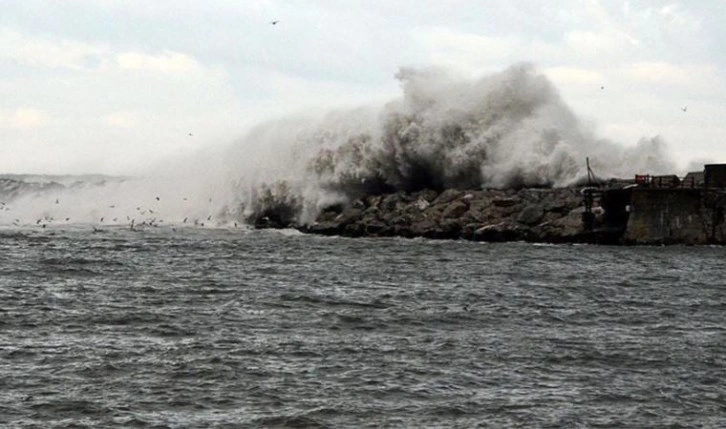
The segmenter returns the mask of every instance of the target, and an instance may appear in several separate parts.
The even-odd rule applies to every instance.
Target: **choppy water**
[[[133,232],[119,229],[94,234],[86,229],[0,230],[0,421],[2,427],[155,427],[159,428],[252,427],[726,427],[726,290],[723,279],[725,248],[620,248],[585,246],[545,246],[414,240],[324,238],[286,233],[188,229]]]

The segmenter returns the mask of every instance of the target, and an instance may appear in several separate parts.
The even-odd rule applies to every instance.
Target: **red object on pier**
[[[638,185],[645,185],[649,184],[650,180],[650,176],[648,175],[635,175],[635,183]]]

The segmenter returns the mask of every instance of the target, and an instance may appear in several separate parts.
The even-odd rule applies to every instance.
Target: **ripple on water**
[[[385,239],[357,240],[259,232],[176,231],[141,234],[116,229],[102,236],[76,230],[56,229],[53,235],[0,231],[0,375],[0,413],[11,427],[674,427],[726,427],[724,316],[726,290],[720,286],[724,248],[619,248],[588,246],[543,246]]]

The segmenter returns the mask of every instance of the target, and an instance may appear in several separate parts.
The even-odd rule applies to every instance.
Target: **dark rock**
[[[555,193],[549,198],[545,198],[543,202],[544,211],[558,213],[565,215],[579,206],[582,205],[582,198],[574,191],[566,189]]]
[[[581,208],[570,212],[565,216],[550,222],[546,222],[533,228],[533,233],[540,238],[540,241],[560,243],[558,242],[578,242],[583,235],[582,213],[585,211]]]
[[[517,217],[517,222],[530,226],[538,224],[542,220],[544,216],[544,211],[543,207],[539,204],[531,204],[526,207],[521,211]]]
[[[378,220],[370,220],[363,224],[365,234],[375,236],[384,236],[391,235],[392,229],[390,226],[383,222]]]
[[[413,224],[409,227],[411,232],[414,236],[421,236],[425,237],[431,235],[434,231],[438,229],[438,224],[432,220],[427,219]]]
[[[432,205],[444,205],[449,203],[460,198],[464,195],[464,192],[459,190],[453,189],[448,189],[441,193],[437,198],[432,201]]]
[[[423,190],[415,193],[412,195],[418,200],[423,200],[429,203],[433,202],[439,195],[438,191],[428,189],[427,190]]]
[[[356,221],[362,217],[364,212],[360,209],[352,207],[348,207],[341,213],[335,217],[333,221],[338,223],[341,225],[345,225]]]
[[[314,225],[299,227],[301,231],[327,235],[336,234],[354,237],[369,236],[425,237],[439,239],[465,239],[485,241],[512,241],[517,240],[555,242],[577,242],[585,240],[587,236],[583,233],[581,197],[573,189],[523,189],[516,191],[510,190],[488,189],[471,191],[447,190],[441,193],[429,190],[419,191],[411,194],[399,193],[371,196],[355,201],[344,207],[331,207],[322,212]]]
[[[365,200],[364,202],[362,199],[358,199],[351,203],[351,207],[357,209],[361,210],[365,210],[366,208]]]
[[[521,202],[518,198],[508,197],[500,197],[492,199],[492,204],[498,207],[510,207],[520,203]]]
[[[441,216],[446,219],[451,218],[458,218],[468,211],[469,207],[468,203],[462,200],[457,200],[452,202],[442,211]]]
[[[396,193],[394,194],[386,195],[383,199],[378,207],[382,210],[388,212],[400,209],[400,204],[405,202],[406,198],[400,193]]]
[[[376,196],[369,196],[364,199],[365,204],[368,208],[373,207],[378,208],[380,204],[383,199],[383,196],[379,195],[374,195]]]
[[[325,222],[320,222],[300,228],[301,231],[304,232],[322,235],[338,235],[343,234],[344,230],[339,224],[334,222],[324,221]]]

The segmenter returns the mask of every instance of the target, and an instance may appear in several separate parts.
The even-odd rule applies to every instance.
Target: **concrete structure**
[[[704,186],[707,188],[726,188],[726,164],[708,164],[704,166]]]
[[[609,240],[628,244],[726,244],[726,164],[710,164],[705,166],[704,172],[691,172],[681,181],[675,175],[662,176],[636,175],[634,186],[601,190],[600,205],[605,211],[605,215],[593,229],[609,235]],[[588,229],[586,222],[583,228]]]
[[[700,188],[704,187],[705,179],[705,175],[703,171],[698,172],[689,172],[684,178],[681,182],[681,187],[686,188]]]
[[[707,220],[709,216],[702,203],[702,189],[642,189],[634,188],[631,193],[629,214],[623,238],[624,243],[647,244],[669,244],[673,243],[696,244],[705,244],[711,242]]]

